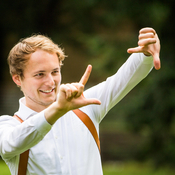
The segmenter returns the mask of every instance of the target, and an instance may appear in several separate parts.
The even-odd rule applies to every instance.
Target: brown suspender
[[[92,121],[89,117],[89,116],[85,114],[85,113],[78,109],[77,109],[73,110],[73,111],[86,126],[89,130],[94,138],[95,141],[98,147],[100,153],[100,141],[98,135],[98,134],[94,125]],[[18,169],[18,175],[26,175],[27,169],[28,160],[29,154],[29,150],[25,151],[24,153],[20,154],[20,159]],[[12,116],[22,123],[24,121],[21,118],[16,115]]]
[[[80,118],[80,119],[86,126],[89,130],[94,138],[95,141],[99,150],[99,152],[101,152],[100,149],[100,142],[97,131],[92,121],[87,114],[86,114],[80,110],[78,109],[76,109],[72,111]]]
[[[27,169],[28,160],[29,154],[29,150],[26,151],[21,154],[20,153],[20,157],[18,169],[18,175],[26,175]],[[12,116],[22,123],[23,121],[21,118],[16,115]]]

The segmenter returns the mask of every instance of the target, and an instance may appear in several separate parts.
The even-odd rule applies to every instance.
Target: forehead
[[[59,61],[58,57],[56,53],[53,53],[38,49],[39,50],[37,50],[33,53],[31,54],[27,64],[25,70],[30,71],[36,71],[41,69],[43,70],[59,68],[60,67],[59,65]]]

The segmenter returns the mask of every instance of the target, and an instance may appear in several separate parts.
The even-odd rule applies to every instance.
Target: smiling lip
[[[48,94],[54,91],[55,88],[54,88],[50,90],[40,90],[40,92]]]

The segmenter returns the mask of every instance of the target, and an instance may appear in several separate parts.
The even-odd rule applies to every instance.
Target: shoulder
[[[0,121],[3,121],[12,119],[12,116],[8,115],[3,115],[1,116],[0,117]]]
[[[5,125],[9,125],[13,126],[17,124],[18,122],[16,119],[9,115],[4,115],[0,116],[0,126]]]

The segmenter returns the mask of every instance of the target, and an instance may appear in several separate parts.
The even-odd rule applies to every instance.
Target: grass
[[[11,174],[8,167],[5,163],[5,162],[0,160],[0,175],[11,175]]]
[[[175,170],[166,167],[162,167],[158,169],[153,168],[153,167],[150,163],[146,163],[130,162],[126,163],[118,162],[109,162],[103,165],[103,169],[104,175],[173,175],[175,174]]]
[[[104,175],[173,175],[175,174],[175,170],[167,168],[168,167],[162,167],[158,169],[154,169],[151,165],[150,163],[144,163],[130,162],[126,163],[118,162],[108,162],[103,165],[103,169]],[[10,175],[10,172],[6,164],[2,161],[0,161],[0,174],[3,175]]]

